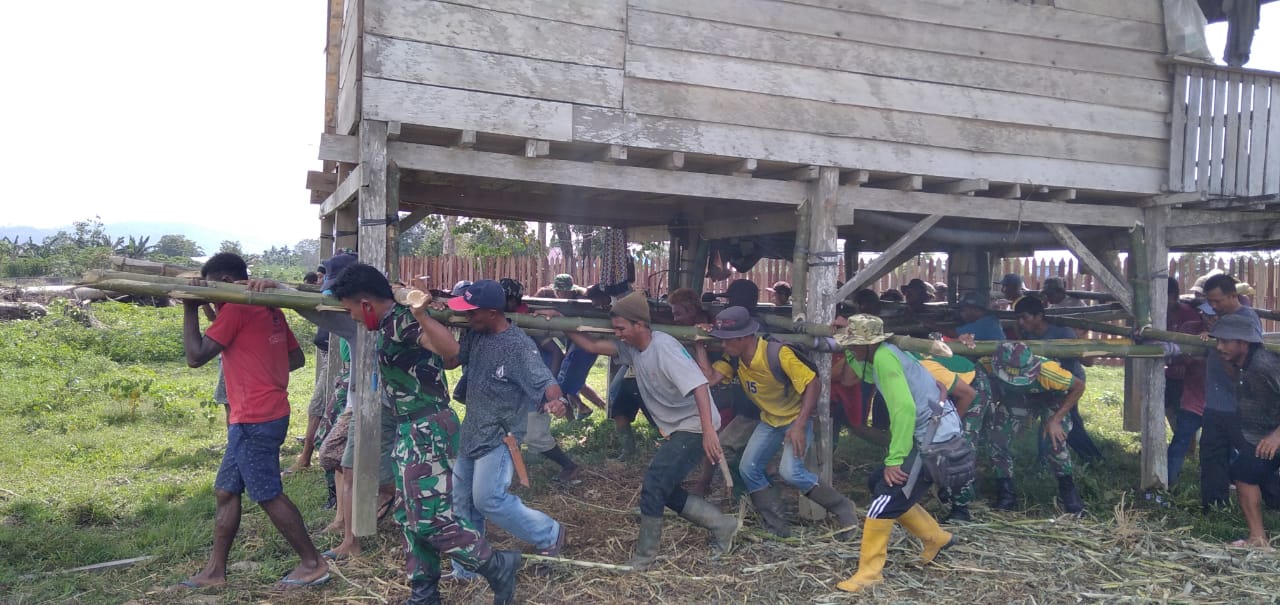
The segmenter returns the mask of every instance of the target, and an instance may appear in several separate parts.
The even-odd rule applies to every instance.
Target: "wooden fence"
[[[579,285],[598,283],[600,272],[600,259],[578,259],[569,268],[561,261],[551,263],[540,273],[537,257],[501,257],[479,258],[451,257],[409,257],[401,259],[401,275],[406,277],[429,275],[434,288],[449,289],[456,281],[490,278],[513,277],[522,282],[530,295],[543,285],[548,285],[555,274],[565,273],[571,274]],[[1280,261],[1245,256],[1213,259],[1183,255],[1169,261],[1168,275],[1178,280],[1184,293],[1190,289],[1196,278],[1216,267],[1253,286],[1252,306],[1263,309],[1274,309],[1280,306]],[[1080,270],[1074,258],[1062,259],[1009,258],[1000,260],[993,269],[993,280],[1007,273],[1022,275],[1028,289],[1039,289],[1046,277],[1061,276],[1071,290],[1106,291],[1092,276]],[[933,283],[947,281],[946,259],[930,255],[921,255],[906,262],[871,286],[877,293],[892,288],[898,289],[915,277]],[[790,261],[763,259],[746,274],[735,274],[733,279],[750,278],[761,290],[761,301],[769,301],[769,296],[765,289],[778,281],[790,281]],[[661,255],[639,259],[636,263],[637,282],[654,295],[667,293],[667,259]],[[714,281],[707,279],[703,291],[723,292],[730,280]],[[1278,331],[1277,323],[1268,320],[1263,323],[1266,331]],[[864,258],[859,264],[863,268],[868,261]],[[842,261],[838,275],[844,275]]]

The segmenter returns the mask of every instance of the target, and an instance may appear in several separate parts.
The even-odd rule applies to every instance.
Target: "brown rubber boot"
[[[697,496],[689,495],[679,516],[710,531],[711,535],[712,559],[716,559],[732,550],[733,540],[738,528],[737,518],[722,513],[717,507]]]
[[[779,537],[786,538],[791,536],[790,528],[782,509],[781,495],[776,489],[769,487],[750,494],[751,501],[760,516],[765,528],[771,533]]]
[[[858,521],[856,507],[852,501],[827,484],[819,483],[812,488],[805,496],[821,506],[836,517],[837,521],[842,528],[851,528],[857,525]],[[853,528],[834,535],[839,540],[849,540],[853,534]]]

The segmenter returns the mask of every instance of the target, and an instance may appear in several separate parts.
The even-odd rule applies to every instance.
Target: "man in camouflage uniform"
[[[994,407],[984,433],[992,451],[992,459],[1000,495],[991,507],[1002,510],[1015,510],[1018,503],[1013,485],[1013,460],[1011,441],[1034,416],[1041,416],[1041,436],[1049,452],[1048,463],[1058,481],[1063,510],[1072,514],[1082,514],[1084,506],[1072,479],[1073,466],[1066,442],[1072,427],[1069,411],[1078,404],[1085,388],[1085,382],[1055,362],[1036,355],[1023,343],[1006,342],[999,345],[994,355],[982,361],[992,381],[999,404]]]
[[[412,309],[394,302],[391,288],[385,277],[372,266],[357,264],[345,270],[331,290],[356,322],[378,332],[377,346],[384,401],[390,404],[399,428],[394,453],[397,486],[403,497],[403,507],[395,512],[405,536],[408,574],[412,587],[410,605],[432,605],[441,603],[438,587],[442,553],[486,578],[494,592],[494,605],[512,602],[520,556],[516,551],[494,551],[470,522],[453,511],[451,460],[458,454],[459,420],[448,404],[448,391],[443,378],[444,358],[457,359],[458,345],[447,328],[429,317],[423,309]]]
[[[946,358],[914,353],[909,353],[942,385],[947,388],[948,394],[962,420],[963,435],[975,449],[991,407],[992,397],[992,388],[986,371],[969,359],[958,355]],[[939,497],[951,501],[951,510],[946,519],[947,522],[971,521],[968,505],[975,497],[976,489],[973,481],[958,490],[940,488]]]

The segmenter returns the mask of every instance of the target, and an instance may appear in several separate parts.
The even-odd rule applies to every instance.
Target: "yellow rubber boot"
[[[952,534],[942,529],[934,518],[924,509],[917,504],[901,515],[897,520],[907,531],[923,542],[924,548],[920,558],[926,562],[932,562],[939,552],[951,544],[953,539]]]
[[[888,544],[895,521],[894,519],[881,519],[867,518],[864,522],[861,540],[859,565],[856,573],[849,578],[837,584],[838,590],[854,593],[883,581],[882,571],[887,555]]]

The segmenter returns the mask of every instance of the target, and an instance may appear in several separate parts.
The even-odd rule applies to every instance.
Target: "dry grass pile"
[[[1078,603],[1082,602],[1239,603],[1273,602],[1280,593],[1280,560],[1273,554],[1247,549],[1235,549],[1190,538],[1186,530],[1171,530],[1122,504],[1108,514],[1079,520],[1069,517],[1029,519],[1017,514],[994,514],[975,504],[975,523],[951,528],[959,540],[931,565],[918,564],[919,543],[898,527],[891,542],[884,582],[865,596],[895,603]],[[795,537],[783,541],[763,533],[749,508],[733,554],[718,561],[709,561],[705,532],[667,513],[659,565],[647,573],[627,573],[613,568],[628,560],[636,537],[638,490],[643,469],[611,462],[584,472],[584,482],[571,488],[537,487],[520,494],[529,504],[554,516],[569,529],[565,562],[528,561],[519,581],[521,602],[554,604],[663,603],[679,604],[726,603],[763,604],[854,602],[862,597],[838,592],[834,585],[856,570],[859,542],[835,542],[833,521],[797,526]],[[273,603],[400,603],[409,593],[399,573],[402,563],[396,532],[386,527],[362,558],[334,564],[334,580],[323,590],[288,595],[266,594],[260,587],[236,586],[220,599],[194,596],[192,602],[267,600]],[[483,580],[471,583],[446,581],[443,586],[446,603],[490,603],[491,596]],[[489,533],[496,547],[532,549],[494,528]],[[152,594],[138,603],[173,602],[171,595]],[[720,489],[717,496],[725,511],[736,510]]]

